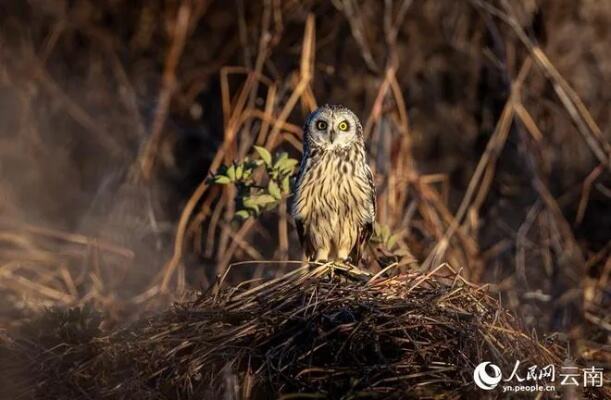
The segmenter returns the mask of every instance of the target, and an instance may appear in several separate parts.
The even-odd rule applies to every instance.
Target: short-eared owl
[[[347,108],[339,105],[324,105],[309,115],[304,125],[303,146],[303,156],[295,184],[292,212],[301,242],[307,257],[311,260],[351,260],[355,265],[359,263],[362,247],[373,232],[375,217],[375,188],[372,173],[367,163],[362,126],[357,116]]]

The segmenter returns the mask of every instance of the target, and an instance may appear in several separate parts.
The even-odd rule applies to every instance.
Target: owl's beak
[[[330,142],[333,143],[337,135],[335,131],[335,130],[332,129],[329,134]]]

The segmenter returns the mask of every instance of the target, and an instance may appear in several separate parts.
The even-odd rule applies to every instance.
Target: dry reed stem
[[[177,11],[174,23],[174,30],[172,36],[172,41],[166,57],[164,70],[162,80],[162,86],[160,91],[149,138],[145,145],[141,155],[138,158],[141,176],[146,181],[150,180],[156,157],[158,155],[161,142],[164,125],[169,111],[170,103],[176,87],[176,70],[187,40],[189,24],[192,12],[192,5],[190,0],[183,0]]]
[[[472,206],[475,194],[479,197],[478,203],[481,205],[483,198],[482,194],[476,193],[476,189],[480,188],[483,193],[487,192],[492,175],[488,175],[487,179],[482,180],[486,172],[493,168],[503,147],[508,136],[513,117],[513,103],[519,100],[521,86],[526,78],[530,70],[531,62],[529,58],[523,63],[517,78],[512,85],[512,91],[493,134],[488,142],[486,148],[479,161],[451,225],[422,264],[427,268],[436,263],[446,252],[452,237],[459,228],[468,210]]]
[[[281,129],[288,129],[295,132],[286,121],[297,100],[301,96],[308,85],[312,75],[315,45],[314,41],[315,33],[314,18],[312,14],[306,20],[300,69],[300,80],[278,116],[274,118],[269,111],[262,114],[252,109],[244,110],[248,93],[252,90],[253,83],[258,79],[265,81],[269,88],[274,87],[266,78],[250,73],[234,105],[231,105],[228,81],[228,73],[244,73],[242,68],[226,69],[221,74],[221,86],[223,97],[223,112],[226,119],[225,139],[222,148],[217,152],[209,170],[213,171],[217,169],[223,160],[227,161],[230,149],[234,146],[237,130],[249,117],[247,113],[268,122],[273,122],[269,136],[266,141],[266,147],[270,149],[274,148]],[[171,259],[167,262],[159,276],[161,292],[166,292],[171,278],[181,261],[186,231],[193,212],[208,188],[205,180],[196,189],[181,214],[175,240],[174,253]],[[218,265],[226,266],[231,258],[226,256],[219,260]],[[227,207],[227,203],[232,204],[231,198],[230,200],[220,204],[216,207]],[[222,234],[226,243],[229,236],[226,230]],[[245,230],[241,229],[243,236],[252,225],[249,224]],[[232,250],[236,248],[236,244],[228,244]],[[219,248],[225,248],[226,244],[222,243]],[[273,100],[274,94],[268,94]],[[212,226],[208,232],[214,232]],[[268,134],[265,129],[262,134]],[[227,252],[233,256],[233,251]],[[258,138],[257,143],[263,140]]]
[[[544,74],[550,81],[558,97],[587,144],[598,159],[607,169],[611,171],[611,146],[602,135],[601,131],[581,99],[570,85],[562,76],[541,48],[530,39],[515,16],[512,6],[506,0],[502,0],[504,11],[487,2],[479,0],[471,0],[471,2],[488,13],[497,17],[510,26],[514,31],[516,35],[530,53],[533,59]]]

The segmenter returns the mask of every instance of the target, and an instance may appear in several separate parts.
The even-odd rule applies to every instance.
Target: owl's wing
[[[306,170],[308,165],[308,160],[304,157],[301,164],[294,181],[292,190],[293,194],[293,202],[291,205],[291,211],[297,231],[301,246],[307,258],[312,258],[314,251],[309,240],[307,235],[306,228],[303,222],[297,215],[294,211],[296,197],[297,189]]]
[[[295,219],[294,221],[296,226],[298,235],[302,249],[306,249],[306,245],[307,239],[305,233],[305,228],[303,222],[299,219]]]
[[[370,168],[367,166],[368,183],[371,190],[370,196],[372,208],[371,219],[371,225],[368,239],[373,234],[376,215],[377,211],[376,192],[375,182]]]
[[[370,207],[368,218],[360,227],[359,236],[350,254],[350,257],[355,265],[358,265],[364,245],[365,245],[374,233],[375,226],[375,219],[377,206],[376,203],[376,190],[372,172],[367,165],[366,172],[370,193]]]
[[[306,227],[302,220],[297,218],[294,220],[297,230],[297,231],[301,246],[307,259],[311,259],[315,256],[315,251],[314,247],[311,242],[310,238],[307,232]]]
[[[369,218],[364,225],[362,234],[363,238],[362,240],[365,242],[373,235],[377,205],[376,204],[376,190],[372,172],[370,168],[367,165],[366,171],[368,183],[370,190],[370,200],[371,208],[369,214]]]

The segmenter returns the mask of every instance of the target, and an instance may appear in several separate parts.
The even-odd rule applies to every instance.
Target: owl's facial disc
[[[340,110],[320,109],[314,115],[310,127],[310,136],[313,143],[317,146],[327,150],[333,150],[351,147],[358,138],[356,124],[356,117],[349,110]]]

